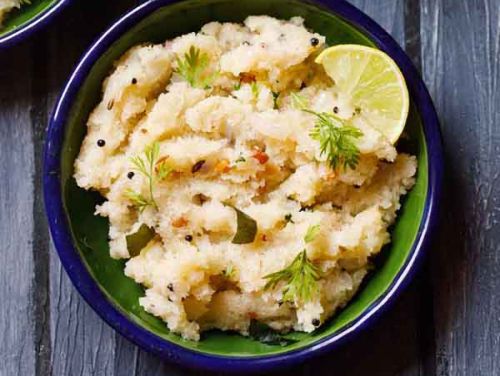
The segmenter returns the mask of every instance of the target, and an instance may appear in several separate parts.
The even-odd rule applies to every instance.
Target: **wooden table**
[[[421,71],[433,97],[441,120],[445,144],[447,169],[442,222],[438,236],[422,271],[390,311],[370,329],[341,350],[291,371],[283,371],[282,375],[406,375],[441,376],[474,375],[495,376],[500,374],[500,33],[500,0],[352,0],[355,4],[384,26],[406,49]],[[115,18],[134,4],[134,0],[105,1],[93,0],[77,0],[47,28],[26,42],[0,54],[0,255],[0,360],[0,376],[51,375],[190,375],[194,374],[164,363],[134,346],[112,330],[88,307],[73,287],[63,270],[51,243],[44,212],[40,179],[41,175],[44,132],[51,109],[69,73],[86,47]]]

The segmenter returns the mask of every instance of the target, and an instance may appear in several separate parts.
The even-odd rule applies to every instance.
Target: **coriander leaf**
[[[320,225],[318,224],[319,225],[314,225],[309,227],[304,237],[305,242],[308,243],[312,242],[319,233],[320,231]]]
[[[130,160],[136,170],[146,178],[148,182],[149,193],[149,197],[146,197],[140,193],[129,189],[124,193],[141,212],[147,207],[151,206],[158,210],[158,206],[154,197],[154,189],[156,184],[167,177],[172,170],[164,161],[158,164],[160,152],[158,142],[155,142],[144,149],[144,157],[140,156],[132,157]]]
[[[345,169],[350,168],[355,169],[359,161],[360,152],[354,140],[360,138],[363,134],[360,130],[355,127],[345,124],[344,120],[332,114],[326,113],[319,113],[309,110],[303,110],[316,116],[317,120],[315,126],[310,133],[310,137],[315,140],[319,141],[320,145],[320,151],[321,155],[326,154],[328,162],[331,168],[336,169],[340,164]]]
[[[306,302],[311,300],[318,291],[318,285],[317,281],[321,278],[320,270],[308,259],[306,250],[305,249],[298,254],[289,266],[277,272],[265,276],[264,279],[269,279],[264,288],[265,289],[273,289],[282,281],[285,285],[283,291],[283,301],[298,302],[296,301]]]
[[[299,110],[304,110],[308,108],[309,106],[308,100],[302,95],[295,93],[291,93],[292,103],[293,107],[294,107]]]
[[[141,250],[154,238],[155,234],[154,230],[153,230],[143,223],[138,230],[134,233],[126,236],[127,248],[130,256],[134,257],[140,254]]]
[[[146,207],[150,206],[154,206],[154,203],[149,199],[145,197],[141,194],[136,192],[131,189],[127,189],[125,192],[125,196],[131,201],[132,201],[133,205],[142,212],[144,211]]]
[[[252,320],[250,324],[249,331],[249,336],[253,339],[262,343],[272,345],[286,346],[291,344],[297,342],[297,340],[286,338],[282,335],[276,331],[271,328],[267,325],[256,320]]]
[[[160,163],[162,164],[157,165],[156,177],[158,181],[160,181],[166,178],[170,173],[173,169],[164,162]]]
[[[310,133],[310,137],[320,143],[320,155],[325,154],[329,164],[332,169],[336,169],[339,165],[345,169],[349,168],[354,169],[359,162],[360,152],[355,142],[356,139],[360,138],[363,134],[358,128],[347,124],[347,121],[331,113],[323,112],[317,112],[310,109],[306,98],[296,93],[291,93],[293,106],[298,109],[316,116],[316,122],[314,127]]]
[[[257,99],[259,94],[259,89],[258,84],[254,81],[250,84],[251,88],[251,91],[254,98],[255,99]]]
[[[177,67],[176,72],[180,75],[193,87],[206,89],[205,88],[209,87],[218,74],[218,72],[210,74],[207,71],[210,61],[209,55],[200,51],[200,49],[192,45],[187,53],[184,54],[184,58],[176,57]]]
[[[255,239],[257,231],[257,222],[252,218],[243,212],[236,208],[232,207],[236,212],[237,216],[237,230],[235,235],[232,241],[233,244],[245,244],[252,243]]]
[[[130,160],[131,162],[134,166],[137,171],[146,176],[149,174],[146,164],[142,158],[137,156],[136,157],[132,157]]]
[[[223,272],[223,274],[226,278],[231,279],[233,276],[234,278],[235,270],[232,264],[231,264],[226,267],[226,268]]]

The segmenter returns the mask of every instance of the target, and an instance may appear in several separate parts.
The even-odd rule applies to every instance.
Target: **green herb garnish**
[[[210,87],[211,84],[219,72],[211,73],[206,72],[210,62],[209,55],[201,51],[196,46],[191,46],[188,52],[184,54],[184,58],[176,57],[177,67],[176,72],[179,74],[193,87],[205,89]]]
[[[138,230],[134,233],[126,236],[127,248],[130,256],[134,257],[140,254],[141,250],[154,238],[155,232],[151,228],[144,224],[142,224]]]
[[[257,99],[259,94],[259,89],[258,84],[254,81],[250,84],[251,88],[251,91],[254,98]]]
[[[146,208],[146,207],[151,206],[156,207],[156,203],[154,201],[147,198],[141,194],[132,190],[133,189],[127,189],[125,192],[126,197],[131,201],[136,208],[140,210],[141,214]]]
[[[153,144],[145,148],[144,153],[144,158],[140,156],[132,157],[130,160],[136,170],[144,176],[148,180],[149,196],[147,197],[129,188],[125,193],[126,195],[138,209],[142,212],[146,207],[151,206],[156,209],[159,209],[154,197],[154,188],[157,183],[162,180],[165,179],[172,170],[164,161],[159,163],[159,142],[154,142]]]
[[[331,113],[323,112],[319,113],[309,109],[306,98],[292,92],[292,99],[294,107],[311,114],[315,115],[317,119],[315,126],[310,133],[310,137],[315,140],[320,142],[320,155],[326,154],[329,165],[332,169],[336,169],[340,165],[345,169],[349,168],[354,169],[359,162],[360,152],[354,140],[359,138],[364,134],[357,128],[346,123],[348,122]]]
[[[307,231],[304,237],[304,241],[307,243],[309,243],[313,241],[319,233],[320,231],[320,225],[318,224],[319,225],[310,226]]]
[[[318,289],[318,285],[317,281],[321,278],[321,271],[307,258],[307,252],[305,249],[298,254],[289,266],[277,272],[264,276],[264,279],[268,279],[264,289],[274,289],[280,282],[284,282],[285,286],[283,290],[283,301],[287,301],[292,302],[297,301],[306,302],[312,299],[313,295],[317,293]],[[304,238],[306,243],[311,242],[317,235],[320,229],[319,225],[309,227]]]
[[[222,275],[228,279],[230,279],[234,277],[236,271],[231,263],[223,272]]]
[[[292,302],[296,300],[304,302],[310,301],[315,293],[317,293],[318,287],[317,281],[321,278],[319,269],[308,259],[306,249],[299,253],[289,266],[282,270],[265,276],[264,279],[269,279],[264,288],[265,289],[272,289],[276,287],[279,282],[284,282],[285,286],[283,290],[283,301],[287,301]]]
[[[297,342],[297,340],[285,337],[276,331],[271,328],[267,325],[256,320],[252,320],[249,327],[249,336],[253,339],[262,343],[272,345],[286,346],[291,344]]]
[[[238,209],[233,207],[237,214],[237,230],[235,235],[232,241],[233,244],[245,244],[252,243],[255,239],[257,231],[257,222],[252,218],[243,212]]]
[[[244,156],[240,154],[240,155],[235,161],[235,163],[245,162],[247,160],[243,157]]]
[[[344,121],[335,115],[327,113],[318,113],[308,110],[307,112],[314,114],[318,118],[315,126],[311,132],[310,137],[320,142],[320,155],[326,154],[329,164],[332,169],[336,169],[340,164],[345,169],[350,168],[354,170],[359,162],[360,152],[354,140],[359,138],[364,134],[357,128],[352,126],[346,125]]]
[[[302,95],[295,93],[291,93],[292,103],[293,107],[294,107],[299,110],[303,110],[308,108],[309,106],[308,100]]]

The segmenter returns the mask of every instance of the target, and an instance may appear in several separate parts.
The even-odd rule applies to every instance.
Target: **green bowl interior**
[[[427,189],[427,153],[421,122],[413,105],[406,129],[408,137],[399,148],[417,155],[419,167],[416,185],[404,201],[397,223],[392,230],[392,242],[376,260],[378,266],[370,275],[354,299],[340,312],[314,333],[292,333],[287,335],[299,341],[285,347],[267,345],[236,334],[213,331],[205,333],[199,343],[187,341],[170,332],[162,321],[145,312],[138,303],[138,298],[143,295],[143,289],[123,274],[124,262],[110,259],[107,242],[108,220],[93,215],[95,204],[103,200],[98,194],[85,191],[77,187],[72,177],[73,165],[86,130],[86,121],[89,113],[100,99],[101,83],[112,67],[112,63],[130,47],[143,42],[160,42],[178,35],[197,30],[205,23],[213,20],[241,22],[246,16],[253,14],[266,14],[281,18],[287,18],[299,15],[305,19],[308,27],[326,36],[329,44],[352,43],[374,46],[373,42],[354,27],[340,18],[316,6],[304,3],[298,0],[254,0],[243,1],[221,0],[190,0],[159,9],[134,27],[113,44],[99,59],[82,85],[70,112],[67,122],[61,163],[62,173],[63,200],[76,246],[92,275],[110,301],[132,321],[160,337],[184,347],[206,353],[228,356],[258,356],[281,353],[305,347],[346,327],[367,310],[388,289],[407,259],[417,234],[423,212]]]
[[[0,37],[4,36],[24,25],[44,11],[56,4],[60,0],[31,0],[30,4],[23,5],[20,9],[15,9],[8,13],[0,29]]]

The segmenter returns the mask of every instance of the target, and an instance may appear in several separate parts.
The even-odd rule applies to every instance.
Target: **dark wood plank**
[[[500,60],[500,9],[498,0],[422,0],[421,10],[423,71],[441,119],[446,153],[447,172],[442,225],[439,232],[438,247],[432,251],[432,262],[435,309],[437,361],[436,368],[438,375],[500,375],[500,369],[500,241],[499,179],[500,161],[498,156],[500,149]]]
[[[136,351],[134,346],[122,338],[98,317],[75,290],[60,263],[55,250],[51,246],[50,259],[50,319],[52,375],[130,375],[133,368],[119,370],[122,364],[127,367],[134,364],[129,362],[129,354],[120,357],[122,346],[129,347]],[[48,43],[42,46],[47,50],[48,65],[46,73],[49,78],[46,89],[49,93],[47,108],[47,113],[51,110],[71,70],[90,43],[117,17],[134,4],[133,0],[104,4],[96,0],[76,2],[67,9],[57,21],[46,30]],[[68,34],[66,30],[74,30]],[[119,358],[123,363],[117,361]]]
[[[76,291],[61,266],[55,250],[51,246],[50,259],[50,324],[52,355],[52,375],[140,375],[144,374],[181,375],[173,366],[166,364],[146,353],[116,333],[95,314]],[[47,32],[50,43],[42,48],[48,48],[49,62],[46,73],[50,78],[48,85],[49,94],[48,111],[52,108],[65,81],[85,49],[109,24],[127,9],[135,4],[135,0],[129,0],[118,3],[103,3],[97,0],[73,4],[64,14]],[[76,30],[77,37],[74,33],[64,33],[69,29]],[[94,20],[89,28],[88,19]],[[58,69],[52,69],[57,65]]]
[[[21,48],[30,48],[30,73],[32,84],[32,88],[30,117],[33,136],[34,180],[34,188],[33,195],[34,199],[33,214],[34,225],[33,238],[34,249],[33,254],[34,265],[33,280],[33,298],[32,306],[34,313],[34,322],[33,326],[36,356],[36,375],[45,375],[50,374],[51,370],[50,312],[50,293],[49,289],[50,269],[50,236],[48,232],[43,200],[43,191],[41,183],[42,178],[43,142],[48,117],[47,74],[47,59],[38,59],[45,54],[46,40],[46,33],[36,34],[30,45]]]
[[[34,182],[33,136],[31,127],[30,116],[31,81],[29,72],[30,68],[30,54],[26,48],[16,48],[0,55],[0,174],[2,181],[0,192],[0,297],[1,301],[0,318],[0,332],[2,336],[0,343],[0,375],[32,375],[35,371],[36,364],[34,333],[32,329],[34,314],[32,307],[34,266],[33,251],[36,247],[32,240],[34,229],[33,212],[34,198],[33,194]]]

